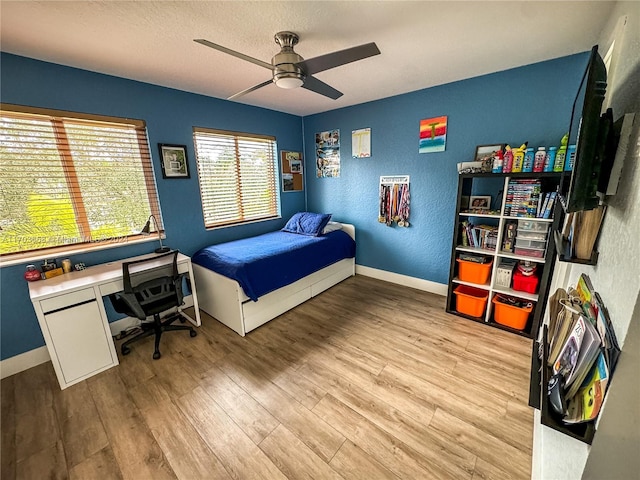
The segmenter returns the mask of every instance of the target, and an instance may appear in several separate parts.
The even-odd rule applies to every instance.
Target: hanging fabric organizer
[[[402,175],[400,176],[380,176],[380,183],[379,206],[379,213],[378,222],[384,223],[388,226],[392,226],[395,221],[399,227],[409,227],[410,200],[409,181],[409,176]]]

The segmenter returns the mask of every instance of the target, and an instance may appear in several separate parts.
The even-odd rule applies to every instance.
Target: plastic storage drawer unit
[[[522,240],[545,241],[547,237],[547,232],[539,232],[535,231],[518,229],[517,232],[517,238]]]
[[[542,258],[544,257],[544,250],[525,248],[516,247],[514,252],[516,255],[529,256],[529,257]]]
[[[472,317],[483,317],[487,303],[488,295],[487,291],[460,284],[454,291],[456,298],[456,312],[468,315]]]
[[[546,241],[531,240],[527,239],[522,239],[519,235],[516,239],[516,248],[526,248],[539,249],[544,250],[546,245]]]
[[[459,280],[482,285],[487,283],[491,272],[492,260],[487,263],[478,263],[470,261],[462,260],[458,258],[457,260],[458,264],[458,276]]]
[[[536,221],[532,219],[524,219],[522,220],[518,220],[518,229],[521,230],[531,231],[538,232],[542,232],[546,233],[548,230],[550,225],[548,222],[544,222]]]

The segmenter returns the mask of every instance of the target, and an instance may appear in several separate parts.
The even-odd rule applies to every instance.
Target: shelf
[[[457,276],[452,279],[452,283],[460,284],[469,286],[488,291],[490,290],[490,286],[487,282],[487,284],[478,284],[470,282],[460,280]]]
[[[542,363],[541,406],[541,423],[546,426],[590,445],[592,442],[595,432],[595,426],[593,421],[589,422],[569,425],[564,423],[552,409],[547,393],[547,387],[551,375],[551,369],[547,366],[548,350],[547,327],[544,325],[543,332],[543,346],[544,344]]]
[[[502,251],[499,251],[497,255],[500,257],[515,259],[519,260],[528,261],[539,263],[545,263],[545,258],[534,257],[522,255],[517,255],[515,254]]]
[[[534,217],[504,216],[505,220],[524,220],[540,222],[552,223],[554,219],[547,219]]]
[[[487,214],[477,213],[465,212],[461,212],[457,215],[461,216],[476,217],[477,217],[500,219],[500,214]]]
[[[595,250],[593,251],[590,259],[582,259],[571,257],[570,248],[569,242],[563,239],[561,233],[557,230],[553,232],[556,249],[558,253],[558,260],[562,262],[581,264],[588,265],[596,265],[598,259],[599,253]]]
[[[503,178],[508,177],[517,179],[520,178],[560,178],[563,172],[511,172],[503,173],[484,172],[480,173],[465,173],[459,174],[459,178],[473,178],[488,177]]]
[[[525,330],[520,330],[509,327],[498,323],[493,320],[492,320],[487,324],[495,328],[519,335],[527,338],[531,338],[530,334],[528,333],[526,327]]]
[[[471,247],[457,246],[455,251],[461,251],[466,252],[483,254],[495,256],[496,253],[495,250],[480,248],[482,247]]]
[[[494,292],[503,294],[538,302],[538,295],[512,289],[498,286],[499,287],[493,287],[493,292]]]

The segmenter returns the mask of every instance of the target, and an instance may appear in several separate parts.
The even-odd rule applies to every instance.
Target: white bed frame
[[[296,306],[315,296],[334,285],[351,276],[355,275],[355,257],[342,260],[309,275],[293,283],[271,292],[259,298],[257,302],[250,300],[245,294],[238,282],[196,264],[193,265],[199,307],[207,313],[242,336]],[[355,227],[350,224],[343,224],[343,228],[355,241]]]

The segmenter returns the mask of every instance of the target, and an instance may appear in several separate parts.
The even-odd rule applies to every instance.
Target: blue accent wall
[[[332,213],[334,219],[356,225],[357,251],[356,264],[440,283],[447,284],[452,241],[458,177],[456,163],[473,160],[477,145],[508,143],[515,147],[528,140],[530,147],[558,145],[569,126],[573,102],[588,59],[588,53],[583,53],[353,106],[305,117],[304,122],[305,152],[307,179],[307,204],[310,211]],[[409,228],[388,227],[378,222],[379,177],[385,175],[410,175],[411,207]],[[315,173],[315,133],[340,128],[341,174],[339,178],[316,178]],[[437,153],[418,154],[419,120],[443,115],[448,116],[446,151]],[[351,159],[351,130],[371,127],[371,158]]]
[[[279,150],[302,151],[301,117],[162,87],[39,61],[10,54],[1,53],[0,94],[1,102],[103,115],[142,119],[146,121],[150,148],[153,159],[157,186],[166,233],[166,244],[190,255],[203,246],[271,231],[281,227],[292,214],[305,209],[305,192],[291,192],[281,195],[282,219],[208,231],[204,229],[191,127],[195,126],[272,135],[276,137]],[[23,278],[25,264],[0,268],[0,358],[5,359],[45,345],[28,293],[27,283]],[[162,179],[157,143],[182,144],[187,146],[191,179]],[[88,266],[152,252],[158,243],[146,243],[104,250],[96,253],[71,256],[73,263],[85,262]]]

